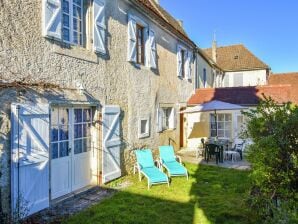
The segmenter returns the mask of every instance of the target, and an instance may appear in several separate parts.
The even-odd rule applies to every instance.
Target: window
[[[158,132],[162,132],[163,130],[174,129],[176,128],[176,112],[175,108],[171,107],[163,107],[158,109],[158,118],[157,116],[158,122],[157,120],[158,128]]]
[[[181,49],[181,57],[182,71],[181,77],[184,78],[185,78],[185,50]]]
[[[74,154],[77,154],[89,151],[91,148],[91,128],[92,120],[91,109],[74,109]]]
[[[142,25],[137,24],[136,26],[137,32],[137,64],[141,64],[144,65],[144,27],[140,26]]]
[[[206,68],[204,68],[203,71],[203,87],[206,88],[207,83],[207,79]]]
[[[51,158],[54,159],[61,158],[69,155],[69,124],[69,110],[66,108],[52,108],[51,111]]]
[[[217,114],[217,124],[215,121],[215,116],[214,114],[210,114],[210,123],[211,137],[216,137],[216,123],[217,125],[217,136],[220,138],[231,138],[232,120],[232,115],[230,114]]]
[[[64,42],[82,46],[83,44],[83,0],[62,0],[62,38]]]
[[[150,132],[149,129],[150,131],[149,124],[150,126],[150,121],[149,117],[145,118],[141,118],[139,121],[139,138],[143,138],[148,137],[150,136]]]

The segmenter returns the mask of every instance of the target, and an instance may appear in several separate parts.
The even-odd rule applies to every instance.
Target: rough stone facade
[[[122,164],[124,173],[131,170],[134,159],[132,149],[144,146],[156,150],[159,145],[169,144],[169,140],[174,145],[175,149],[179,148],[180,123],[177,115],[177,128],[158,133],[156,126],[156,110],[159,105],[171,105],[178,110],[185,105],[187,100],[193,92],[194,86],[195,68],[192,64],[192,80],[181,79],[177,77],[177,44],[184,42],[151,20],[149,15],[136,8],[125,0],[106,0],[106,24],[107,28],[106,55],[97,55],[91,50],[90,37],[86,37],[86,47],[78,47],[69,45],[42,37],[42,9],[41,0],[1,0],[0,5],[0,78],[9,81],[18,80],[53,83],[66,88],[75,86],[76,81],[82,83],[87,92],[92,94],[103,105],[119,105],[122,111],[121,120],[122,139],[124,143],[123,154],[124,160]],[[127,22],[128,12],[136,15],[146,22],[155,32],[157,47],[158,69],[153,71],[143,66],[135,66],[127,61]],[[0,91],[1,116],[0,125],[0,165],[1,171],[0,180],[2,202],[5,211],[9,211],[10,143],[10,103],[16,100],[16,91]],[[138,129],[139,119],[144,116],[150,117],[150,137],[138,139]]]

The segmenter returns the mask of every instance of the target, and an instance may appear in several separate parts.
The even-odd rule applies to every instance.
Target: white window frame
[[[141,140],[141,138],[145,138],[150,136],[150,117],[148,116],[144,117],[141,117],[139,120],[138,125],[139,123],[138,128],[138,136]],[[144,133],[142,133],[142,121],[146,121],[147,122],[146,125],[146,129]]]
[[[224,132],[224,136],[220,136],[218,135],[218,138],[225,139],[231,139],[233,134],[232,135],[233,127],[233,114],[231,113],[217,113],[217,133],[220,131],[218,130],[223,130]],[[216,129],[212,129],[212,126],[211,117],[215,115],[214,113],[210,113],[209,118],[210,119],[209,123],[210,131],[210,135],[211,137],[215,137],[216,136],[212,136],[212,130],[216,130]],[[224,121],[219,121],[218,119],[219,115],[224,115]],[[224,129],[219,129],[219,122],[223,122]],[[232,118],[231,119],[230,121],[226,121],[225,116],[228,115]],[[229,122],[230,124],[230,129],[227,129],[225,124]],[[226,136],[226,131],[228,131],[230,132],[230,136]]]
[[[65,0],[69,2],[69,10],[68,14],[63,11],[63,2],[64,0],[63,0],[61,1],[62,7],[62,13],[61,11],[62,16],[61,20],[62,26],[62,31],[61,36],[62,42],[73,45],[79,46],[83,46],[84,42],[84,22],[86,21],[83,14],[84,12],[84,0],[81,0],[81,16],[80,20],[81,24],[81,30],[76,32],[81,34],[82,38],[80,44],[80,39],[78,39],[78,43],[76,43],[74,42],[74,38],[73,31],[74,33],[73,24],[73,19],[76,18],[78,21],[79,19],[75,17],[73,15],[73,6],[76,5],[77,7],[77,4],[73,2],[76,0]],[[69,18],[69,25],[68,27],[64,27],[63,20],[63,15],[66,14],[67,14]],[[69,30],[69,41],[64,39],[63,36],[63,29],[66,28]]]

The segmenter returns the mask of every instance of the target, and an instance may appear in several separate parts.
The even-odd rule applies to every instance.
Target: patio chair
[[[211,144],[207,144],[206,143],[205,148],[207,155],[207,162],[208,164],[210,157],[214,155],[216,160],[216,164],[218,164],[220,156],[220,153],[218,145],[210,143]]]
[[[196,151],[196,158],[198,159],[199,158],[199,154],[201,154],[202,158],[204,156],[205,144],[205,139],[203,138],[201,138],[201,142],[200,147],[199,145]]]
[[[242,156],[243,152],[244,141],[241,143],[236,143],[232,149],[232,151],[235,151],[239,153],[241,161],[243,158],[243,154]]]
[[[160,158],[161,165],[167,170],[168,174],[170,177],[175,176],[186,176],[188,181],[188,172],[186,168],[182,165],[181,157],[175,155],[174,151],[173,146],[159,146]],[[179,160],[179,162],[176,161],[177,157]]]
[[[139,181],[141,181],[142,175],[141,177],[142,174],[147,178],[148,182],[148,189],[154,184],[158,184],[167,183],[169,187],[169,179],[166,174],[162,172],[155,166],[151,150],[150,149],[146,149],[144,150],[137,150],[135,151],[137,162],[137,167],[139,175]]]

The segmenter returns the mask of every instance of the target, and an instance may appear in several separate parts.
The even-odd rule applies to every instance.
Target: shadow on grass
[[[247,179],[248,172],[201,165],[200,166],[187,164],[190,175],[190,180],[188,181],[183,177],[179,177],[173,178],[169,188],[165,185],[154,186],[149,190],[147,190],[146,179],[139,183],[136,176],[127,178],[133,183],[133,185],[116,193],[113,197],[102,202],[66,220],[65,223],[158,223],[225,223],[256,223],[252,213],[246,206],[245,199],[249,186],[248,177]]]

